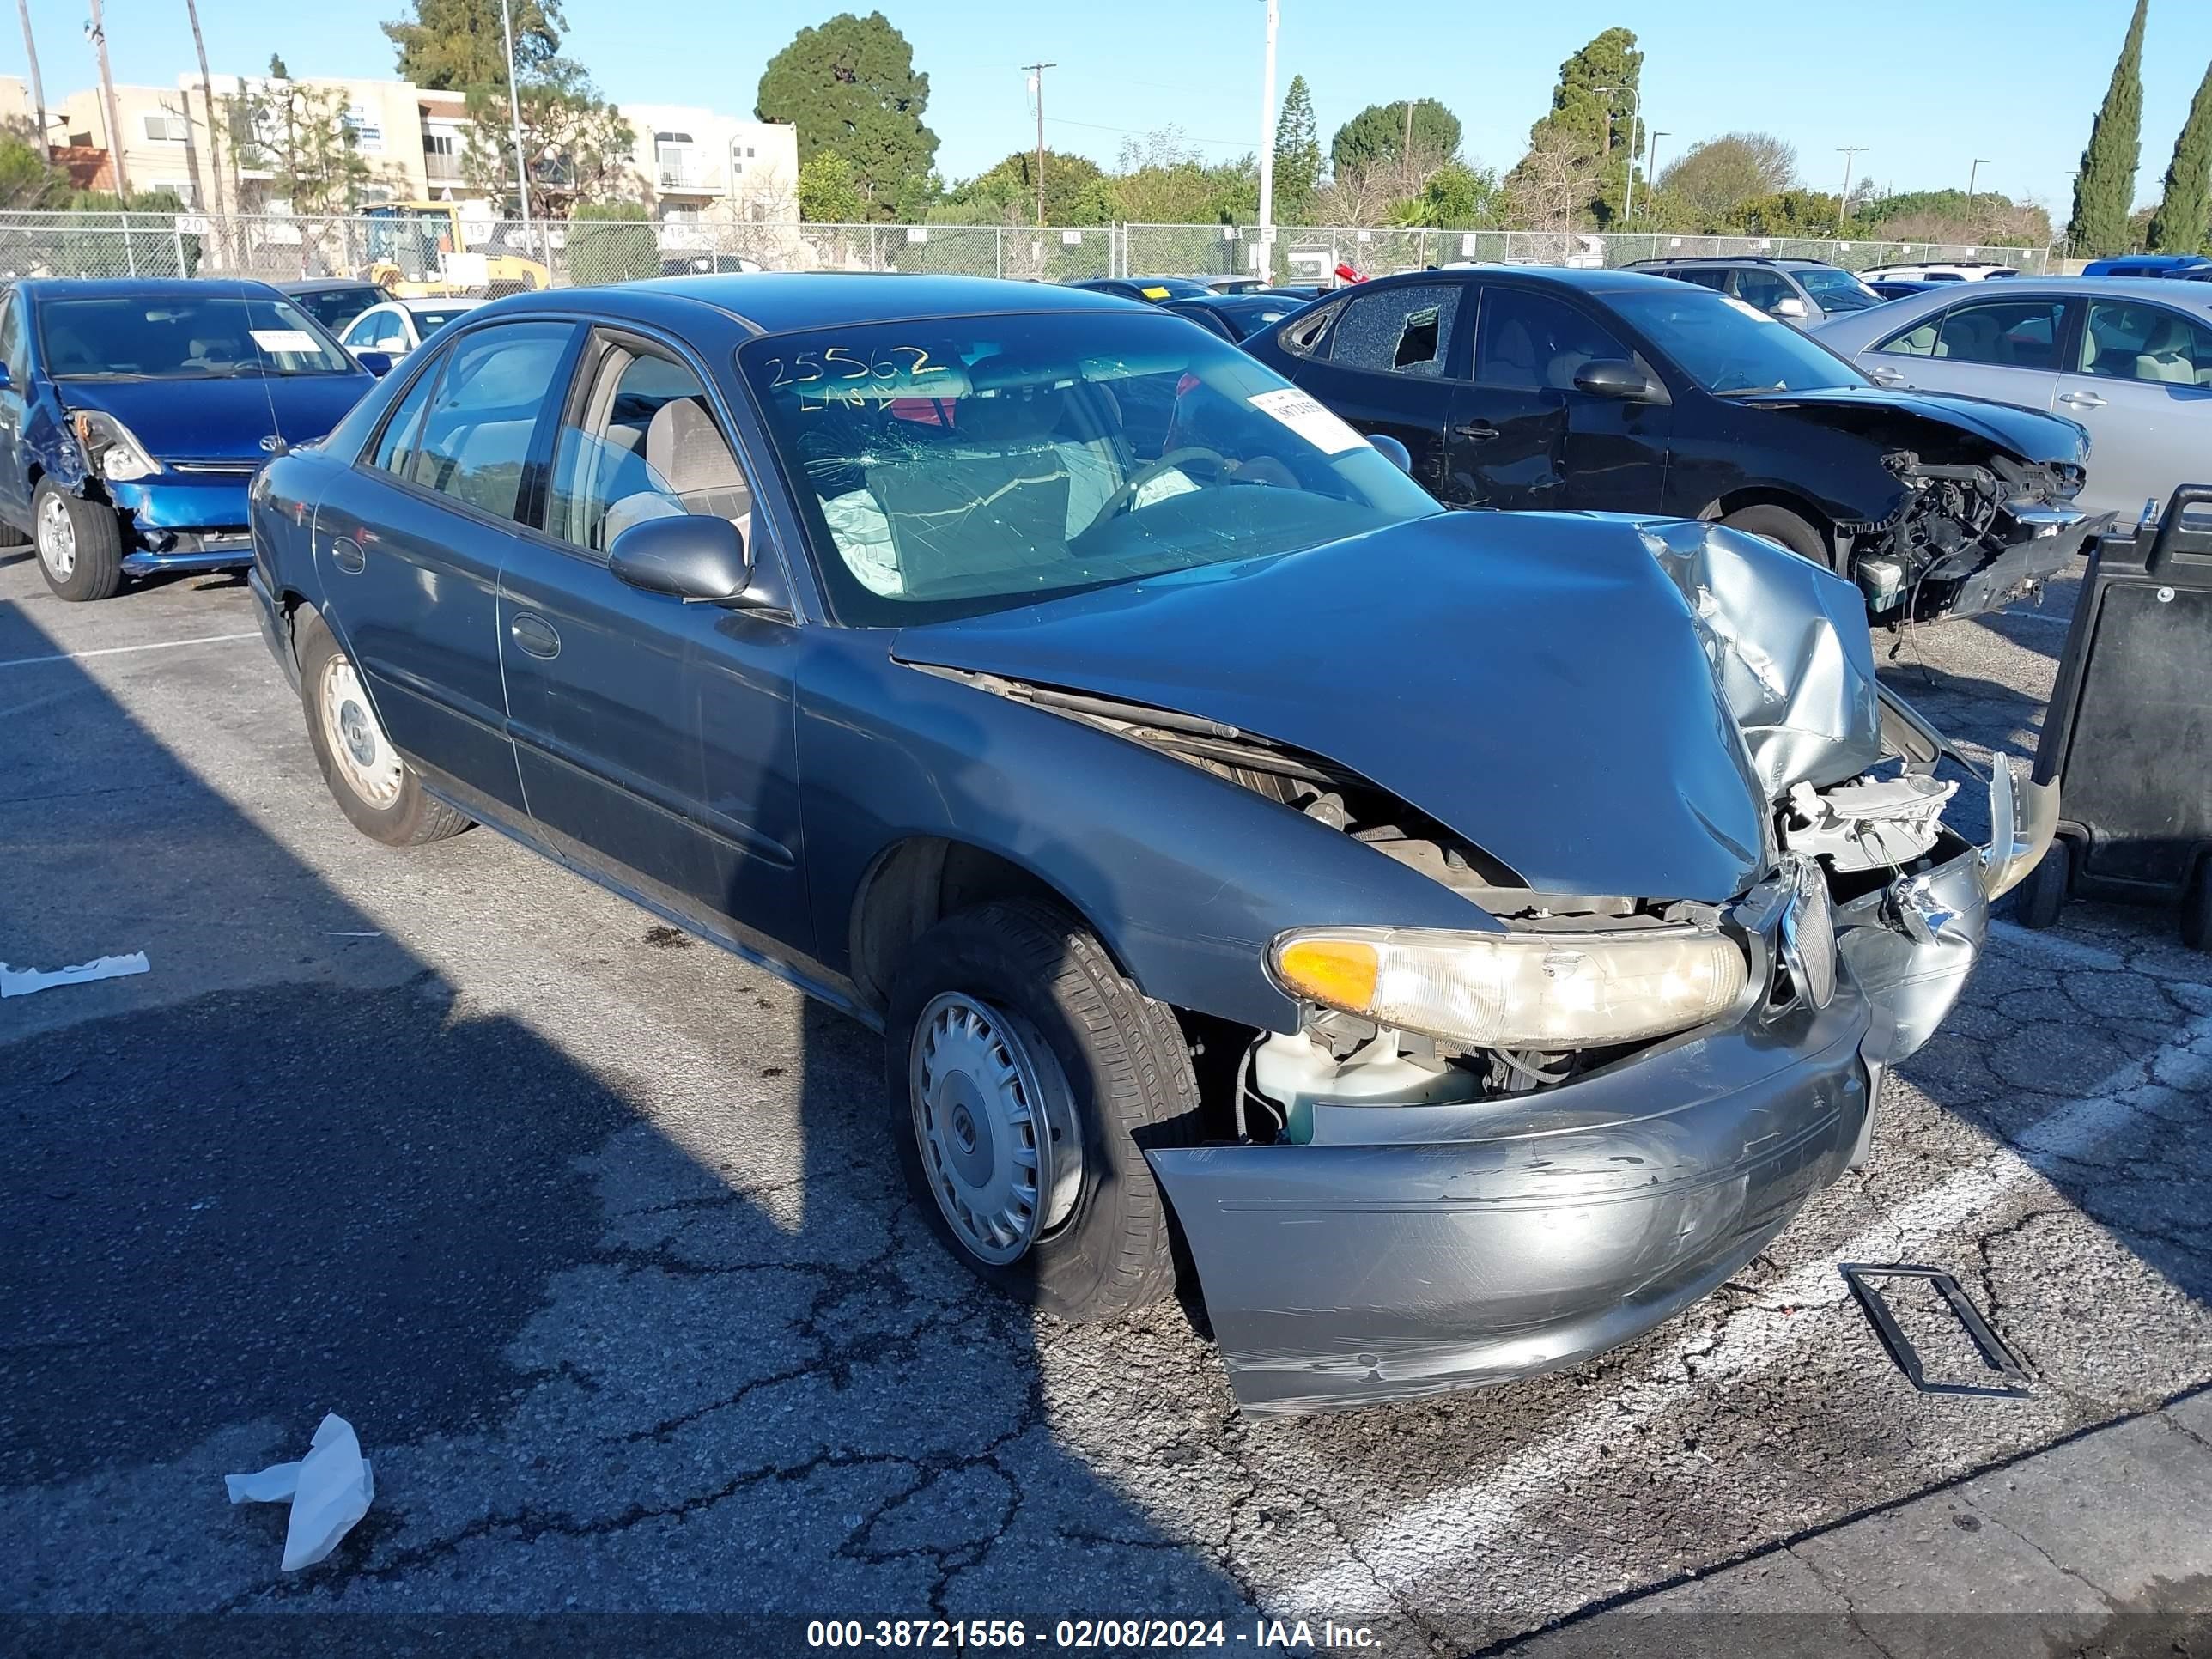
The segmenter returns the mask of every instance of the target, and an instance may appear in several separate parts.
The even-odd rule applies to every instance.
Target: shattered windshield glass
[[[757,339],[738,354],[796,490],[834,613],[848,625],[896,625],[969,615],[1186,568],[1292,552],[1441,511],[1422,490],[1336,416],[1230,345],[1169,314],[988,315],[860,325]]]
[[[1736,300],[1682,284],[1671,284],[1668,289],[1642,289],[1610,295],[1614,307],[1707,392],[1802,391],[1869,385],[1866,377],[1847,362],[1789,325],[1767,317]]]

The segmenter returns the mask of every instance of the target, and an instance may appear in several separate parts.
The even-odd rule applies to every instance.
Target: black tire
[[[1824,568],[1833,568],[1830,550],[1818,531],[1802,517],[1785,508],[1767,505],[1754,505],[1727,515],[1718,521],[1724,526],[1769,540]]]
[[[1195,1135],[1199,1098],[1184,1038],[1175,1016],[1121,975],[1098,940],[1074,916],[1046,903],[1024,900],[989,902],[943,921],[906,951],[893,977],[886,1030],[887,1122],[916,1205],[943,1243],[980,1276],[1009,1296],[1072,1322],[1104,1321],[1158,1301],[1174,1287],[1170,1226],[1164,1203],[1139,1146],[1188,1146]],[[1042,1044],[1066,1084],[1083,1156],[1081,1183],[1065,1217],[1042,1226],[1023,1255],[1004,1264],[985,1260],[956,1231],[929,1173],[909,1076],[917,1026],[927,1009],[945,994],[963,994],[1010,1017],[1009,1027]]]
[[[2180,914],[2180,934],[2185,945],[2200,951],[2212,951],[2212,855],[2200,856],[2191,879],[2185,893]]]
[[[111,598],[122,586],[123,538],[120,522],[112,507],[76,496],[43,479],[33,492],[32,538],[41,574],[55,596],[70,602],[88,602]]]
[[[2014,907],[2016,919],[2022,927],[2039,930],[2055,925],[2069,895],[2072,854],[2068,842],[2055,839],[2042,858],[2019,888]]]
[[[344,722],[325,718],[324,699],[330,695],[332,665],[341,665],[348,676],[353,667],[329,629],[310,611],[303,620],[299,646],[301,692],[309,739],[325,781],[334,799],[357,830],[372,839],[392,847],[412,847],[453,836],[471,827],[472,820],[426,793],[412,768],[398,757],[364,696],[355,705],[355,719],[365,723],[362,739],[398,770],[397,783],[387,799],[375,799],[356,781],[354,769],[332,752],[330,726]]]

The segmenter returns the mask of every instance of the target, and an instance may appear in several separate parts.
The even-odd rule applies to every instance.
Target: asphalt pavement
[[[0,960],[46,969],[143,949],[149,972],[0,1003],[0,1641],[51,1651],[67,1613],[686,1613],[1221,1618],[1230,1649],[1330,1620],[1391,1655],[1605,1640],[1681,1650],[1688,1624],[1620,1619],[1757,1603],[1809,1652],[1886,1639],[1850,1608],[1958,1612],[1917,1537],[2034,1554],[2036,1503],[1974,1499],[2018,1471],[2063,1467],[2050,1488],[2130,1525],[2172,1511],[2156,1450],[2100,1460],[2074,1449],[2153,1427],[2201,1462],[2212,1345],[2212,959],[2181,948],[2169,915],[2083,904],[2042,935],[2005,924],[1944,1033],[1887,1085],[1875,1159],[1816,1200],[1765,1257],[1646,1340],[1562,1375],[1430,1403],[1286,1421],[1241,1417],[1198,1317],[1177,1303],[1110,1328],[1066,1328],[994,1298],[940,1253],[903,1194],[887,1133],[875,1039],[770,979],[484,831],[402,853],[358,838],[328,799],[241,583],[210,578],[137,587],[97,606],[52,601],[26,557],[0,552]],[[1921,629],[1885,672],[1971,752],[2030,752],[2064,635],[2065,589],[2041,611]],[[1907,1386],[1844,1291],[1840,1261],[1911,1261],[1950,1270],[2033,1373],[2025,1400],[1925,1396]],[[326,1564],[281,1575],[283,1506],[228,1506],[222,1476],[299,1455],[326,1411],[350,1420],[375,1468],[375,1504]],[[2074,1622],[2212,1607],[2207,1570],[1996,1579],[1974,1611]],[[1930,1304],[1899,1290],[1901,1316],[1936,1364],[1972,1364]],[[176,1626],[164,1645],[224,1647],[210,1626]],[[1719,1582],[1752,1591],[1686,1603],[1686,1587]]]

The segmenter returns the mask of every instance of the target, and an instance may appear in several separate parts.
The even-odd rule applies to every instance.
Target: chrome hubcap
[[[73,573],[76,561],[76,542],[72,521],[64,501],[58,495],[49,495],[39,510],[35,538],[40,559],[56,580],[66,580]]]
[[[950,992],[930,1001],[917,1023],[910,1049],[909,1079],[914,1133],[929,1185],[948,1224],[971,1254],[993,1265],[1010,1264],[1072,1212],[1082,1182],[1082,1154],[1071,1094],[1059,1066],[1041,1036],[1020,1018],[964,994]]]
[[[380,809],[390,807],[398,799],[403,778],[403,764],[381,731],[349,660],[335,655],[324,665],[318,696],[319,710],[326,746],[349,788],[368,805]]]

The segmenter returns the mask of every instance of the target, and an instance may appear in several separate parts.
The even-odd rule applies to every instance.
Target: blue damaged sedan
[[[252,561],[246,506],[250,479],[277,449],[320,439],[373,384],[372,368],[355,361],[299,307],[264,283],[239,280],[28,280],[0,289],[0,520],[30,533],[42,575],[56,596],[72,602],[108,599],[129,576],[242,568]]]
[[[252,591],[336,804],[367,837],[404,847],[485,824],[823,998],[884,1036],[884,1127],[921,1215],[976,1273],[1058,1316],[1109,1319],[1170,1289],[1180,1231],[1239,1398],[1254,1411],[1317,1410],[1509,1380],[1571,1363],[1644,1332],[1734,1273],[1871,1146],[1883,1072],[1928,1039],[1974,966],[1990,899],[2022,878],[2047,844],[2057,803],[2002,763],[1986,776],[1994,840],[1975,846],[1948,825],[1942,738],[1877,685],[1857,590],[1772,544],[1716,526],[1624,517],[1443,512],[1380,449],[1225,340],[1161,309],[1063,287],[921,277],[750,274],[513,296],[459,319],[312,449],[277,459],[254,485]]]

